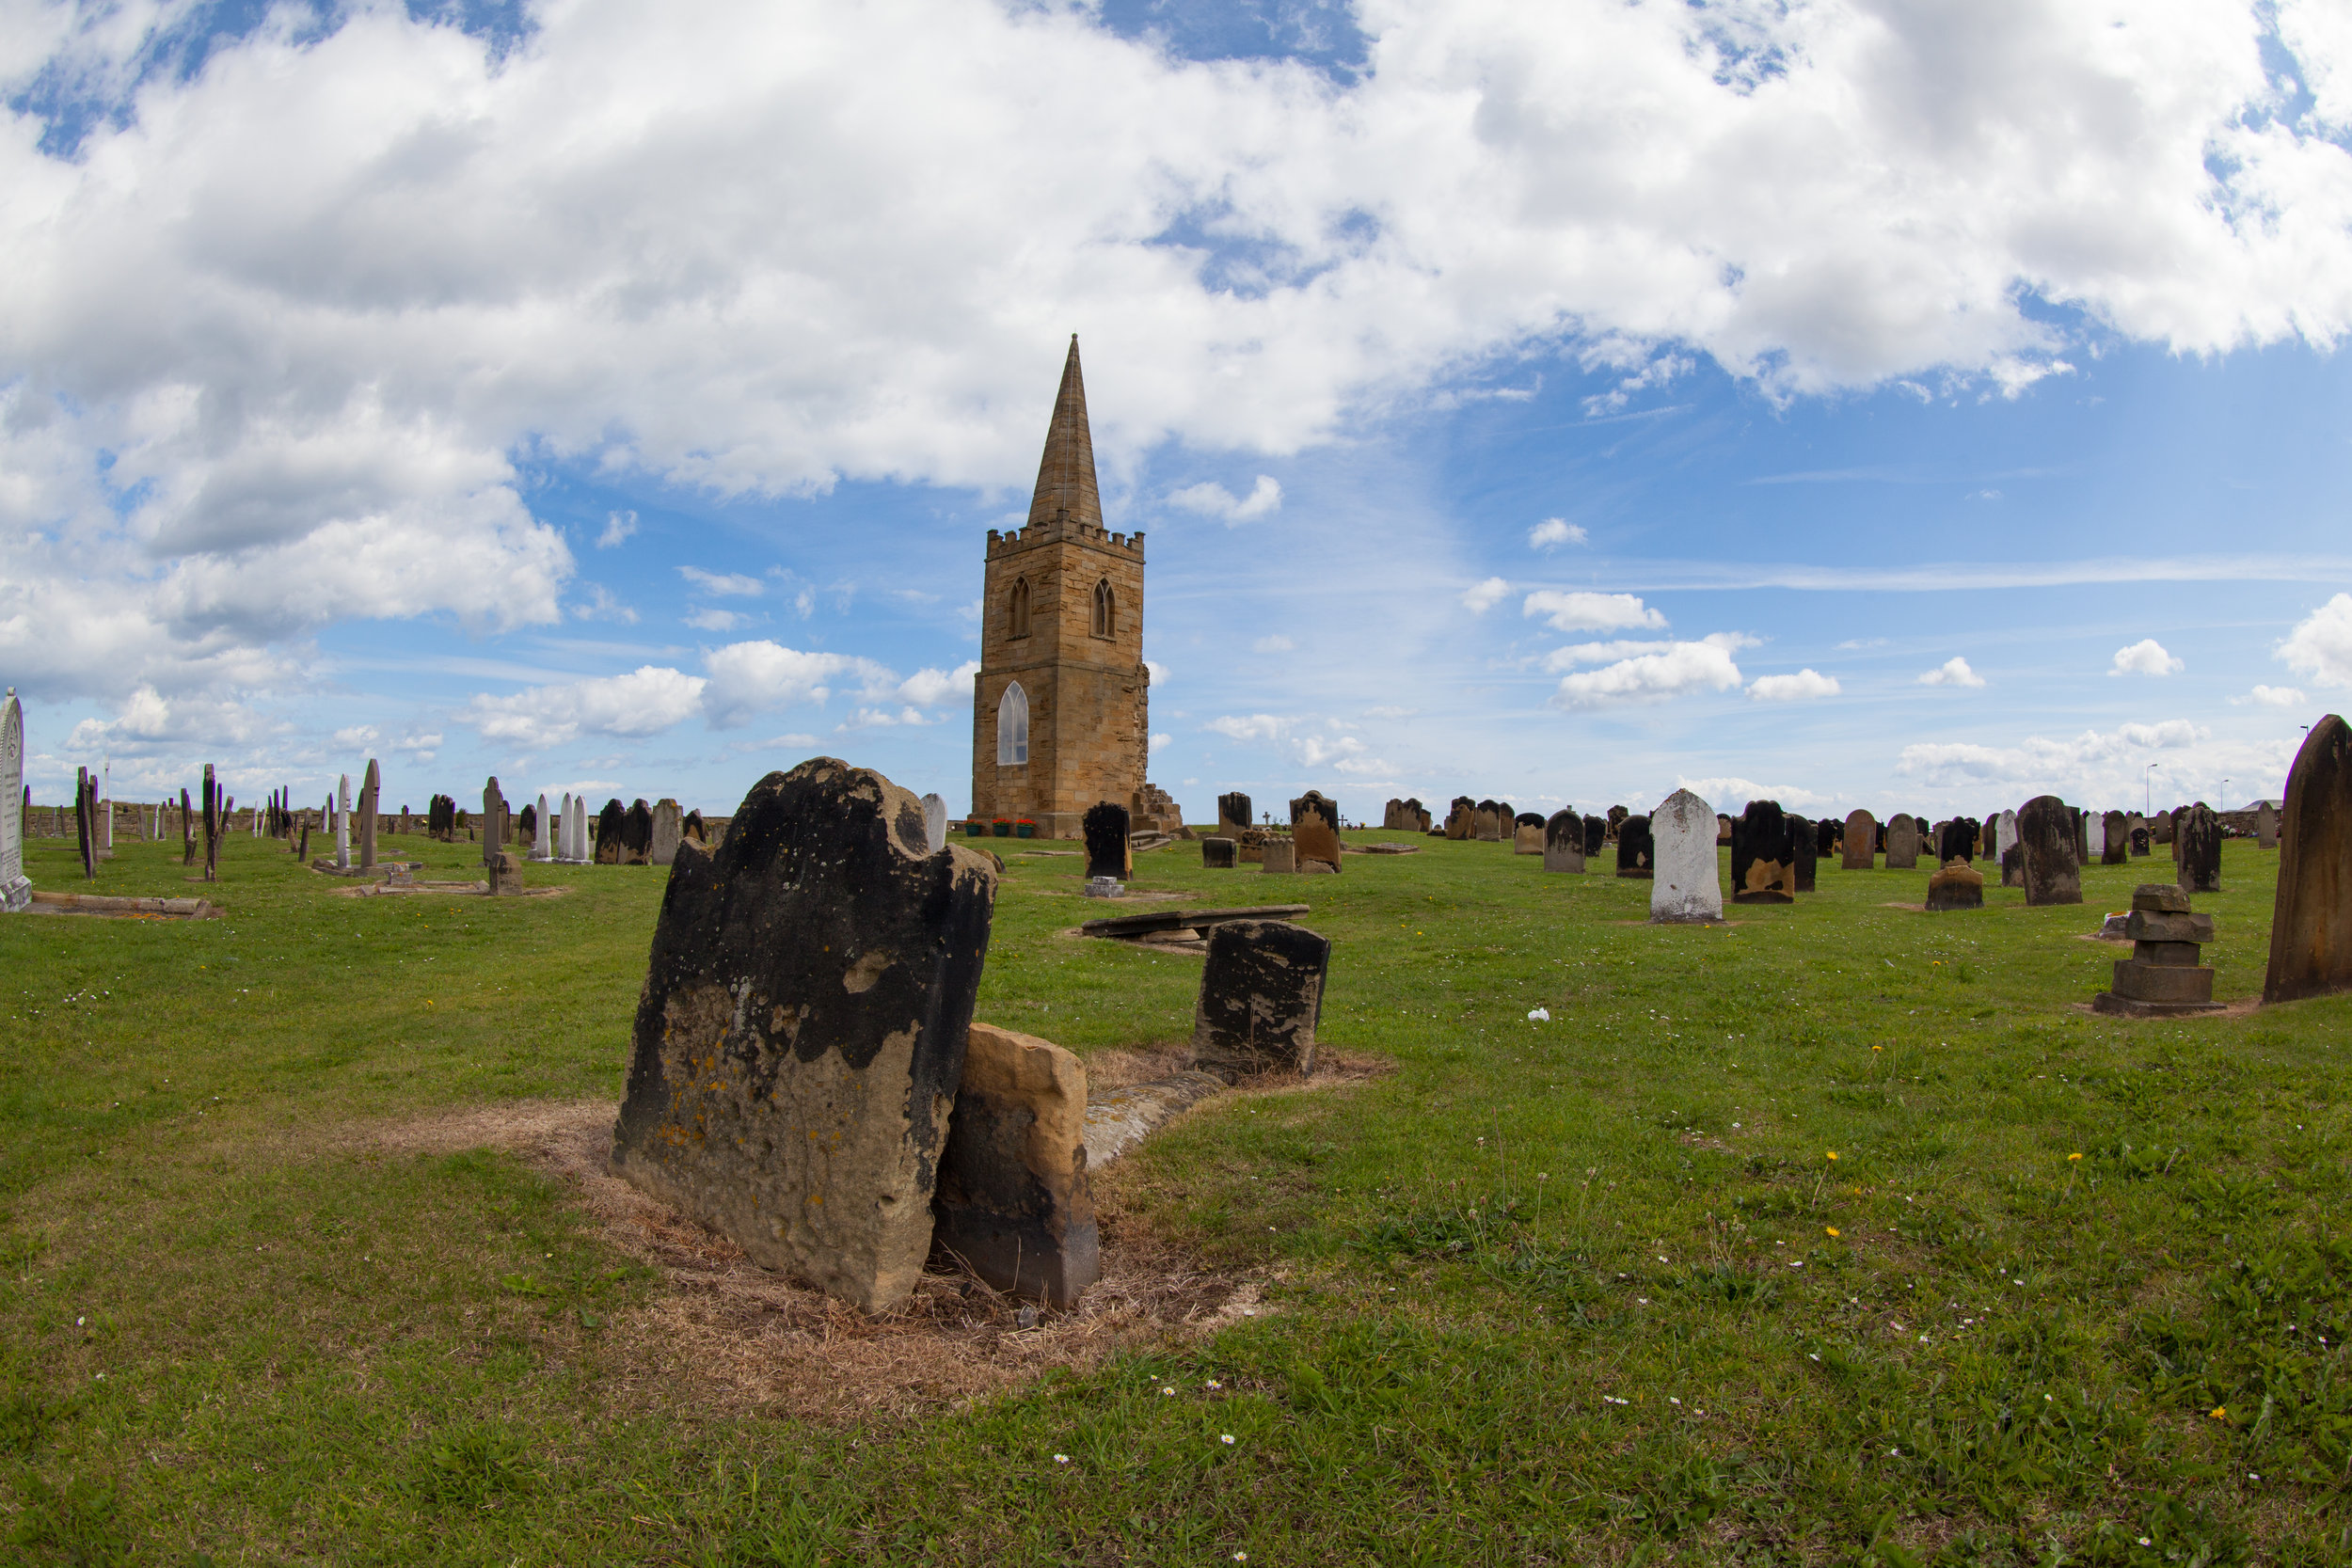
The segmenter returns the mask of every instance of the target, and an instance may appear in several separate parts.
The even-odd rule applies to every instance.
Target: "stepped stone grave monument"
[[[1082,819],[1081,828],[1087,857],[1087,877],[1090,882],[1102,878],[1122,883],[1132,876],[1129,817],[1126,808],[1106,800],[1088,809]]]
[[[1716,843],[1718,828],[1713,807],[1692,792],[1678,789],[1662,802],[1647,820],[1655,856],[1649,919],[1654,923],[1696,923],[1721,920],[1723,911]]]
[[[1543,868],[1545,872],[1581,874],[1584,869],[1584,821],[1572,811],[1564,809],[1548,819],[1544,832]]]
[[[661,798],[651,808],[647,851],[647,863],[664,866],[674,863],[684,836],[684,814],[677,801],[671,798]]]
[[[2135,943],[2133,958],[2115,962],[2113,989],[2093,997],[2094,1011],[2123,1016],[2149,1017],[2216,1011],[2222,1006],[2211,1000],[2215,970],[2199,965],[2201,945],[2213,940],[2212,917],[2191,913],[2188,894],[2177,884],[2144,884],[2136,889],[2123,934]]]
[[[2026,904],[2030,907],[2081,903],[2080,865],[2077,860],[2076,819],[2074,812],[2058,797],[2044,795],[2028,801],[2017,815],[2017,831],[2022,853]]]
[[[1654,849],[1648,819],[1641,816],[1629,815],[1617,824],[1616,876],[1623,879],[1652,879],[1654,875]]]
[[[1789,831],[1785,813],[1776,801],[1749,800],[1740,817],[1734,822],[1731,862],[1733,901],[1740,904],[1793,904],[1793,868],[1789,855]]]
[[[1256,826],[1250,797],[1243,793],[1233,792],[1220,795],[1217,799],[1218,816],[1217,832],[1219,836],[1233,838],[1238,842],[1243,832]]]
[[[627,810],[616,798],[611,798],[597,815],[594,844],[594,862],[599,864],[624,864]]]
[[[2185,811],[2175,832],[2180,885],[2191,894],[2220,892],[2222,840],[2220,825],[2214,812],[2201,800]]]
[[[1916,867],[1920,838],[1919,824],[1909,813],[1899,813],[1886,824],[1885,834],[1886,854],[1885,868],[1891,870],[1911,870]]]
[[[1818,892],[1818,838],[1816,825],[1806,818],[1792,815],[1788,817],[1792,892],[1801,894]]]
[[[24,783],[24,748],[23,709],[13,686],[0,699],[0,912],[18,912],[30,906],[32,885],[24,871],[24,825],[30,800]]]
[[[993,859],[959,845],[930,852],[919,800],[877,773],[819,757],[762,779],[744,799],[717,850],[683,849],[670,875],[635,1021],[631,1061],[611,1161],[613,1173],[727,1235],[758,1263],[787,1272],[869,1313],[890,1307],[913,1289],[930,1247],[936,1183],[987,947],[996,880]]]
[[[2109,811],[2102,817],[2102,835],[2100,863],[2105,865],[2123,864],[2130,854],[2130,832],[2125,815],[2119,811]]]
[[[1542,855],[1545,846],[1545,818],[1532,813],[1523,813],[1515,817],[1512,839],[1515,854]]]
[[[2284,800],[2281,844],[2264,994],[2265,1006],[2352,989],[2352,728],[2332,713],[2311,727],[2290,769]]]
[[[934,792],[924,795],[920,800],[924,813],[928,843],[933,853],[944,848],[948,841],[948,807],[945,798]],[[692,820],[697,831],[694,836],[699,837],[701,825],[699,815],[695,814]]]
[[[1858,808],[1848,815],[1843,831],[1841,870],[1870,870],[1875,868],[1876,823],[1868,811]]]
[[[1292,874],[1297,870],[1294,842],[1291,838],[1274,834],[1263,835],[1259,846],[1261,869],[1263,873],[1279,874]]]
[[[1329,941],[1306,928],[1285,921],[1227,921],[1209,934],[1206,961],[1198,995],[1192,1049],[1195,1066],[1228,1076],[1268,1070],[1311,1072],[1317,1025],[1328,965]]]
[[[1237,866],[1237,847],[1233,839],[1210,834],[1202,839],[1202,863],[1205,869],[1232,869]]]
[[[933,1202],[932,1251],[959,1260],[994,1291],[1069,1307],[1100,1275],[1099,1230],[1088,1182],[1088,1152],[1084,1142],[1088,1075],[1074,1053],[1042,1039],[976,1022],[970,1027],[944,1150],[939,1157]]]
[[[2267,800],[2258,803],[2255,813],[2256,836],[2258,847],[2264,849],[2276,849],[2279,846],[2279,814]]]
[[[1341,818],[1339,805],[1312,790],[1290,803],[1295,863],[1300,872],[1326,871],[1334,874],[1341,872],[1342,841],[1338,833]]]
[[[1947,860],[1930,878],[1924,908],[1929,913],[1982,909],[1984,877],[1964,855],[1954,855]]]

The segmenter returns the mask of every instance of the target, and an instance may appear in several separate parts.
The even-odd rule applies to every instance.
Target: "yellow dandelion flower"
[[[2210,1418],[2220,1420],[2228,1419],[2226,1406],[2217,1406],[2210,1414]]]
[[[2080,1162],[2085,1156],[2080,1152],[2074,1152],[2068,1155],[2069,1162]]]
[[[1828,1150],[1824,1152],[1826,1159],[1833,1162],[1836,1161],[1839,1157],[1836,1150]]]
[[[1824,1227],[1827,1235],[1833,1238],[1837,1238],[1840,1234],[1839,1230],[1834,1227]]]

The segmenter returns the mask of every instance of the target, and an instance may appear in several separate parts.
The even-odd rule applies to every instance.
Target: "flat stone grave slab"
[[[1159,933],[1189,930],[1204,936],[1217,926],[1235,920],[1294,920],[1311,913],[1311,906],[1300,904],[1196,911],[1175,910],[1089,920],[1080,927],[1081,933],[1090,937],[1133,940]]]

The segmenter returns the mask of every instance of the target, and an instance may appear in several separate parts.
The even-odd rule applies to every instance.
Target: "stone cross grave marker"
[[[2278,874],[2264,996],[2265,1006],[2352,988],[2352,728],[2332,713],[2312,726],[2290,769],[2284,801],[2284,833]]]
[[[1688,789],[1679,789],[1666,799],[1649,817],[1654,873],[1649,919],[1655,923],[1695,923],[1721,920],[1723,911],[1717,855],[1717,820],[1712,806]]]

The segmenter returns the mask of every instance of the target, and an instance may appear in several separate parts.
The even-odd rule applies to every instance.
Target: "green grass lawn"
[[[1200,868],[1191,845],[1139,857],[1136,883],[1221,903],[1304,900],[1335,945],[1321,1038],[1394,1069],[1339,1088],[1216,1101],[1108,1173],[1125,1221],[1215,1265],[1265,1277],[1267,1315],[914,1418],[819,1425],[646,1386],[631,1323],[666,1284],[606,1243],[563,1185],[504,1151],[392,1156],[340,1134],[353,1126],[519,1098],[615,1098],[663,873],[642,867],[532,867],[562,898],[340,897],[273,842],[230,839],[210,923],[0,918],[0,1556],[31,1562],[660,1563],[971,1562],[2176,1564],[2351,1560],[2352,1290],[2342,1062],[2352,996],[2183,1022],[2122,1022],[2078,1011],[2125,948],[2078,940],[2169,859],[2089,871],[2084,907],[2034,910],[1996,888],[1980,913],[1915,914],[1929,873],[1839,872],[1794,908],[1736,908],[1730,927],[1648,927],[1646,883],[1549,875],[1502,846],[1448,844],[1278,883]],[[1010,854],[978,1012],[1085,1053],[1186,1038],[1199,959],[1074,940],[1082,861]],[[2276,857],[2232,840],[2213,913],[2220,998],[2260,992]],[[126,845],[95,891],[188,895],[176,847]],[[83,889],[69,846],[38,840],[27,867],[40,887]],[[395,837],[387,847],[459,875],[476,850]]]

